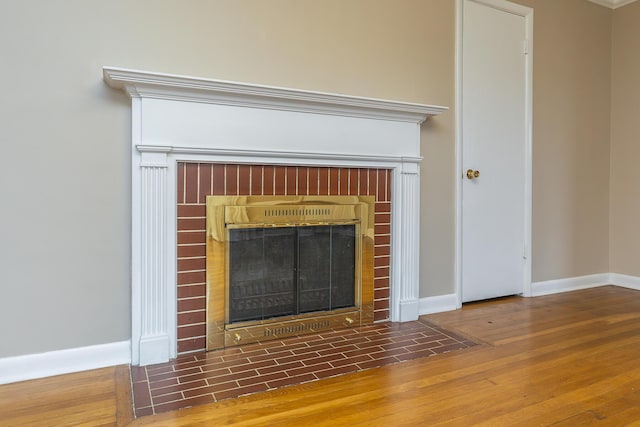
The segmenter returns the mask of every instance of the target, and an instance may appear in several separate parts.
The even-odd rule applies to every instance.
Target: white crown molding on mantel
[[[402,102],[293,89],[209,79],[178,75],[151,72],[104,66],[103,71],[104,81],[112,88],[125,90],[131,97],[138,97],[197,102],[227,105],[234,105],[302,112],[410,122],[420,124],[429,117],[448,111],[447,107]]]
[[[587,0],[592,2],[612,9],[616,9],[623,6],[627,5],[636,1],[637,0]]]

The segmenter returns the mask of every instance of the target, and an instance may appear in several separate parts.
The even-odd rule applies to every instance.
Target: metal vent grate
[[[328,328],[331,322],[324,320],[309,323],[286,325],[281,327],[275,328],[264,328],[264,337],[285,335],[312,330],[320,330],[324,328]]]
[[[332,209],[330,208],[295,208],[293,209],[267,209],[264,213],[266,217],[296,216],[314,216],[331,215]]]

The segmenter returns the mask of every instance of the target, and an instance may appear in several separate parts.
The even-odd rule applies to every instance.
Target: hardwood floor
[[[493,426],[534,425],[579,426],[593,424],[607,426],[640,425],[640,292],[612,286],[535,298],[515,297],[466,305],[462,310],[427,316],[428,320],[483,344],[464,350],[410,361],[361,372],[134,420],[131,425],[186,426],[234,425],[261,426],[349,425],[354,426],[450,425],[455,426],[482,425]],[[131,413],[126,368],[119,367],[0,386],[0,425],[127,425]]]
[[[4,385],[0,385],[0,426],[102,426],[127,425],[133,420],[129,366],[119,366]]]

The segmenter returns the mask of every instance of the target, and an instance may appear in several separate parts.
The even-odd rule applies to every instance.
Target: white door
[[[525,17],[494,7],[506,2],[499,0],[463,0],[462,31],[462,181],[461,272],[462,301],[466,302],[523,293],[526,257],[525,242],[526,228],[525,210],[526,206],[527,139],[527,46],[525,40],[527,36]]]

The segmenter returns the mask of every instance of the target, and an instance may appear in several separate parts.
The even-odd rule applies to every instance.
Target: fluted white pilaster
[[[161,149],[158,151],[142,152],[140,166],[140,272],[140,312],[139,365],[146,365],[165,361],[169,359],[170,351],[170,337],[168,332],[167,305],[167,261],[166,257],[167,203],[167,172],[168,166],[166,149]]]
[[[393,274],[394,282],[397,286],[395,294],[397,298],[397,314],[394,319],[402,322],[416,320],[419,315],[419,224],[420,203],[419,182],[419,162],[403,162],[400,176],[399,196],[395,199],[397,203],[395,211],[399,224],[400,232],[395,234],[394,239],[395,246],[398,250],[396,253],[398,257],[395,270]]]

